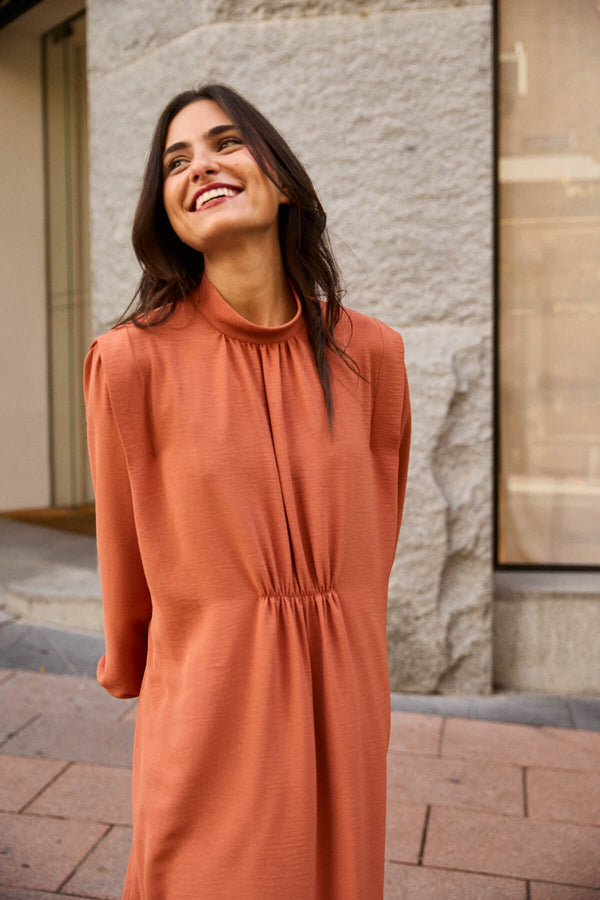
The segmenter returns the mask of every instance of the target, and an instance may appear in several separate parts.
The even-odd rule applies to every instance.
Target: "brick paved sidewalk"
[[[389,819],[387,845],[386,900],[596,900],[600,900],[600,732],[500,723],[394,711],[389,759]],[[114,701],[92,679],[0,669],[0,900],[49,900],[53,898],[108,900],[120,898],[130,839],[130,765],[136,701]]]

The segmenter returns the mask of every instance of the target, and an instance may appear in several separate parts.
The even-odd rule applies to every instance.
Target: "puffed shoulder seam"
[[[138,446],[140,434],[144,432],[143,425],[144,414],[143,407],[145,392],[144,384],[129,326],[122,326],[96,338],[89,350],[88,357],[92,353],[100,359],[113,413],[123,446],[129,471],[134,465],[133,447]]]

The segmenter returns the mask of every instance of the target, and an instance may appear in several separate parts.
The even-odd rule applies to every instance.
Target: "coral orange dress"
[[[353,312],[339,320],[337,337],[360,367],[361,379],[331,353],[335,415],[332,435],[302,312],[281,327],[260,327],[237,315],[205,277],[198,291],[166,322],[144,330],[125,324],[94,341],[85,363],[89,448],[97,502],[97,535],[105,614],[106,652],[98,667],[99,682],[116,697],[139,697],[133,764],[133,843],[123,897],[134,900],[380,900],[383,894],[386,776],[389,712],[386,634],[387,587],[400,525],[409,452],[410,411],[401,337],[378,321]]]

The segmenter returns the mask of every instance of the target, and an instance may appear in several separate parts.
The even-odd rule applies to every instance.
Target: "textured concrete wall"
[[[284,5],[238,0],[198,4],[189,0],[89,0],[88,11],[91,116],[93,304],[97,331],[105,329],[131,298],[138,274],[128,245],[131,221],[151,132],[160,109],[174,93],[206,80],[225,81],[242,91],[274,121],[306,163],[329,214],[329,222],[349,288],[348,304],[384,320],[404,333],[414,409],[414,443],[404,525],[390,592],[391,685],[398,690],[486,692],[491,684],[490,582],[491,576],[491,258],[492,184],[491,3],[418,0],[292,0]]]
[[[598,636],[600,632],[600,595],[559,592],[513,591],[502,590],[498,592],[494,606],[494,683],[503,688],[524,691],[540,691],[549,690],[555,693],[600,694],[600,654],[598,650]]]

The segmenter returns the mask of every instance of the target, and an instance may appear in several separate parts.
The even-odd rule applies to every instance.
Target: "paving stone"
[[[600,869],[597,863],[600,853],[600,829],[581,825],[550,823],[464,810],[433,807],[430,815],[423,864],[518,878],[543,880],[576,886],[600,888]]]
[[[458,719],[449,719],[446,723],[442,744],[442,757],[469,758],[483,757],[488,760],[496,760],[517,765],[588,771],[600,771],[600,733],[553,728],[538,728],[529,726]]]
[[[32,759],[6,755],[0,755],[0,809],[9,812],[17,812],[58,775],[68,765],[64,761]]]
[[[475,719],[522,724],[568,728],[572,728],[574,724],[567,700],[563,697],[557,696],[505,693],[490,698],[484,697],[475,697],[471,698],[469,717]]]
[[[127,722],[99,721],[92,713],[76,717],[62,714],[53,716],[41,716],[2,745],[0,752],[9,754],[120,766],[131,766],[134,728],[133,723]]]
[[[88,764],[72,764],[27,810],[28,814],[56,816],[67,819],[77,819],[112,824],[131,825],[131,770],[127,768]]]
[[[393,710],[408,711],[451,717],[465,718],[492,721],[571,728],[576,725],[570,698],[557,695],[531,694],[512,692],[504,692],[486,696],[450,696],[391,693],[391,706]],[[589,709],[588,721],[597,723],[589,730],[600,730],[600,698],[587,698]],[[578,724],[579,729],[587,726]]]
[[[132,702],[117,700],[112,697],[93,679],[85,677],[74,677],[26,672],[17,672],[14,677],[0,685],[0,703],[7,708],[11,706],[27,714],[27,719],[36,714],[68,714],[75,717],[92,713],[97,717],[97,721],[112,720],[117,721]]]
[[[385,877],[385,900],[526,900],[527,896],[526,882],[521,880],[506,879],[499,877],[435,869],[419,866],[410,866],[387,862]]]
[[[16,620],[0,629],[0,663],[4,666],[36,672],[45,671],[55,674],[74,674],[67,660],[63,658],[57,648],[49,643],[44,632],[39,626]]]
[[[66,632],[38,625],[16,621],[0,627],[0,664],[7,667],[36,672],[43,671],[58,675],[84,675],[88,677],[94,676],[98,658],[102,655],[104,643],[102,638],[91,635]]]
[[[78,822],[68,822],[55,819],[40,819],[32,816],[0,813],[0,881],[13,887],[39,888],[49,891],[56,890],[103,835],[106,830],[105,826]]]
[[[568,701],[574,721],[575,727],[579,729],[600,731],[600,697],[592,697],[588,698],[580,697],[570,697]]]
[[[443,720],[441,717],[407,712],[392,712],[391,719],[390,750],[397,752],[415,753],[426,756],[437,756]]]
[[[433,694],[408,694],[395,692],[391,694],[391,710],[419,713],[444,717],[450,716],[470,717],[471,698],[463,696],[444,696]]]
[[[98,661],[105,651],[105,643],[103,637],[96,635],[58,629],[44,628],[43,631],[48,641],[54,645],[63,657],[67,659],[74,670],[71,674],[80,674],[95,679]]]
[[[12,620],[9,622],[5,622],[0,629],[0,665],[5,670],[13,667],[8,661],[11,650],[15,643],[23,639],[25,632],[23,625]],[[3,591],[0,587],[1,594],[3,597]]]
[[[526,775],[529,816],[534,819],[552,820],[594,825],[600,825],[600,773],[580,772],[571,772],[532,768],[528,770]]]
[[[96,641],[102,645],[103,624],[102,599],[99,574],[97,570],[84,569],[79,566],[52,566],[35,575],[11,581],[4,587],[4,607],[17,618],[38,622],[46,629],[51,629],[55,635],[73,633],[89,642]],[[89,654],[85,653],[85,640],[83,657],[87,660]],[[73,673],[80,673],[79,668],[73,668]]]
[[[599,900],[600,894],[600,890],[595,890],[591,888],[582,888],[538,882],[530,882],[530,900]]]
[[[2,752],[3,746],[3,742],[10,738],[34,719],[36,714],[27,709],[20,708],[11,703],[5,702],[2,696],[2,687],[0,684],[0,752]]]
[[[65,661],[61,659],[55,648],[50,645],[39,627],[18,621],[14,621],[4,625],[0,630],[0,664],[5,668],[24,669],[32,671],[48,670],[53,671],[57,674],[72,674]]]
[[[473,809],[510,815],[524,816],[522,770],[517,766],[487,763],[479,760],[457,760],[435,759],[392,753],[388,754],[388,801],[392,806],[398,802],[417,802]]]
[[[7,888],[0,885],[1,889],[0,894],[0,900],[65,900],[65,895],[63,894],[24,890]],[[89,898],[80,897],[69,893],[68,900],[89,900]]]
[[[123,886],[131,844],[131,829],[122,827],[115,827],[108,833],[63,888],[63,892],[69,895],[73,892],[79,892],[85,895],[104,900],[121,900]]]
[[[400,862],[417,863],[419,856],[427,806],[422,804],[396,802],[392,805],[388,802],[385,856],[387,860]]]
[[[0,517],[0,571],[4,583],[37,574],[53,564],[78,565],[83,568],[95,570],[97,566],[97,555],[95,538]]]
[[[119,717],[119,721],[126,722],[130,722],[135,724],[137,716],[137,699],[132,701],[127,701],[128,705],[128,709]]]

